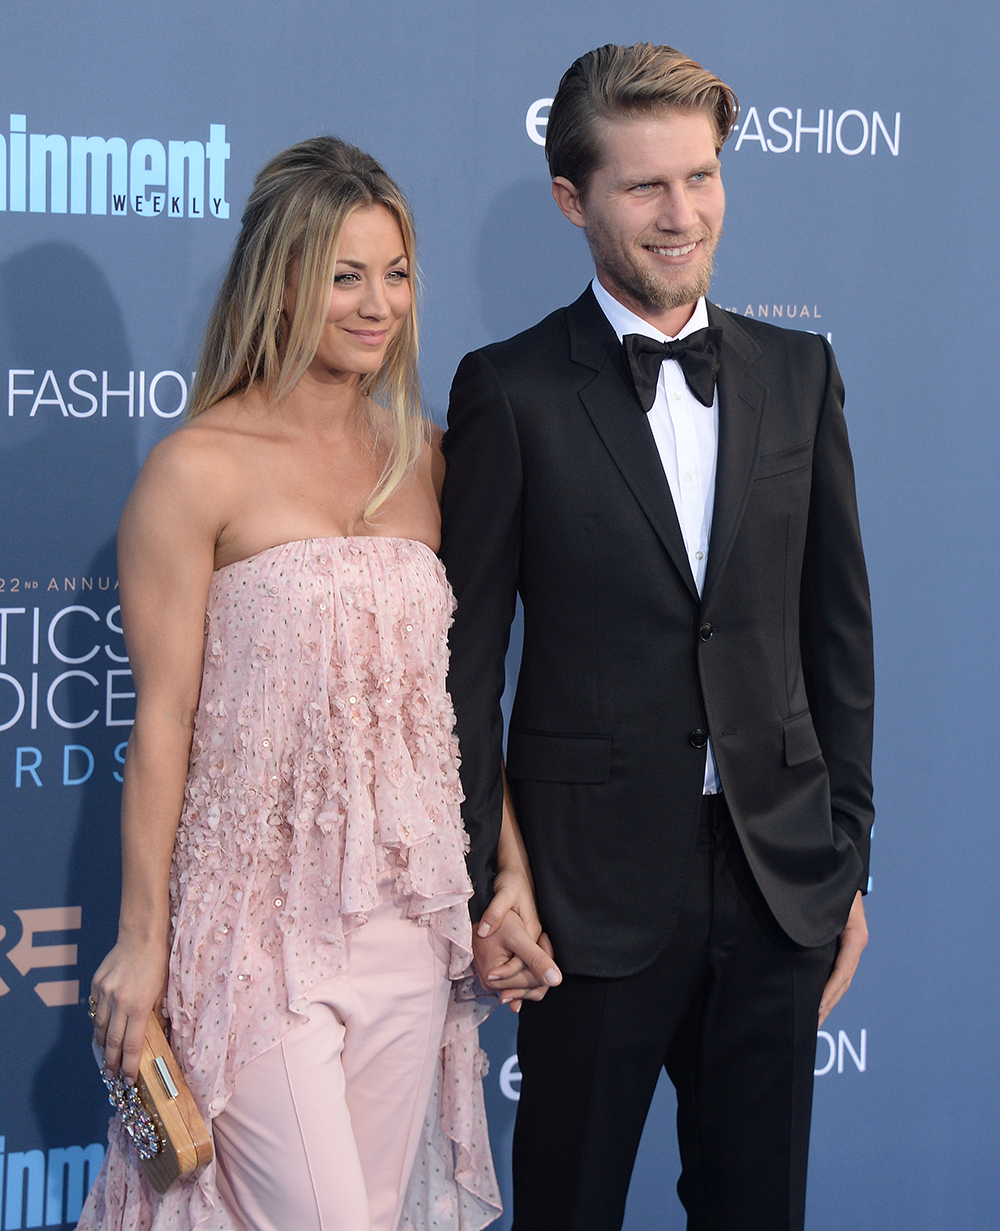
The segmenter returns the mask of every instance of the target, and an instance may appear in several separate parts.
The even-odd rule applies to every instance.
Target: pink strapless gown
[[[447,638],[454,602],[438,558],[422,543],[398,538],[354,537],[298,541],[277,546],[215,572],[209,592],[202,687],[170,880],[173,938],[167,1001],[174,1050],[201,1111],[209,1121],[227,1104],[236,1073],[304,1019],[308,989],[346,970],[344,937],[378,904],[377,876],[389,869],[413,919],[432,928],[450,944],[454,985],[435,1085],[399,1231],[477,1231],[497,1217],[500,1199],[490,1156],[481,1080],[486,1068],[476,1028],[489,1009],[472,991],[469,899],[454,717],[446,688]],[[78,1227],[138,1231],[231,1231],[211,1165],[195,1180],[159,1198],[148,1184],[117,1117],[109,1130],[109,1150]]]

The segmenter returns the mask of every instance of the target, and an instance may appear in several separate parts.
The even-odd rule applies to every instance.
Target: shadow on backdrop
[[[135,434],[129,422],[129,397],[108,396],[106,417],[102,412],[102,372],[108,372],[108,390],[127,390],[133,363],[121,309],[102,270],[85,254],[68,243],[51,242],[30,247],[0,264],[0,305],[8,354],[0,354],[1,366],[33,373],[15,378],[18,386],[40,392],[45,381],[44,400],[33,411],[33,397],[16,395],[7,438],[12,442],[2,455],[8,501],[5,509],[7,558],[13,564],[58,556],[78,569],[102,529],[91,520],[95,514],[107,518],[110,534],[137,472]],[[70,391],[69,382],[72,373],[94,373],[78,379],[91,398]],[[137,377],[132,402],[138,414]],[[67,407],[65,415],[57,400],[60,396]]]
[[[74,973],[80,980],[80,1008],[61,1013],[59,1037],[36,1070],[33,1092],[35,1114],[47,1146],[62,1146],[68,1117],[74,1124],[76,1142],[105,1142],[110,1108],[90,1049],[91,1027],[85,1010],[92,975],[116,939],[120,889],[120,814],[122,758],[131,727],[103,725],[104,704],[98,722],[79,731],[65,731],[64,743],[85,746],[93,758],[92,772],[82,784],[61,788],[65,808],[64,833],[73,833],[64,887],[59,900],[82,908],[82,930],[71,939],[78,939],[78,961]],[[103,647],[107,643],[115,654],[124,655],[122,638],[84,618],[66,622],[62,648],[68,657],[83,657],[95,644],[95,630],[102,649],[86,666],[100,679],[107,669],[127,669],[127,663],[109,659]],[[89,563],[86,575],[109,582],[108,590],[92,605],[101,613],[118,603],[114,589],[117,578],[116,539],[109,539]],[[64,715],[79,721],[95,707],[91,691],[83,681],[72,680],[64,687],[60,705]],[[78,754],[68,762],[71,776],[82,776],[88,765]],[[134,701],[115,701],[115,715],[132,716]],[[114,690],[123,694],[133,689],[130,678],[116,679]],[[91,596],[80,596],[76,601],[91,602]]]
[[[178,348],[175,362],[178,370],[182,372],[194,371],[200,360],[201,348],[209,317],[225,276],[227,265],[220,265],[199,281],[192,305],[186,319],[183,337]],[[177,420],[173,426],[179,426],[183,420]]]
[[[38,673],[37,726],[31,727],[28,712],[3,735],[0,800],[20,824],[5,830],[2,902],[5,953],[21,936],[15,909],[82,907],[82,929],[40,936],[35,944],[77,944],[77,965],[29,972],[0,1003],[4,1040],[12,1057],[45,1045],[48,1054],[35,1072],[12,1064],[5,1074],[6,1131],[12,1146],[66,1147],[66,1124],[72,1124],[74,1142],[104,1141],[109,1109],[89,1050],[90,1029],[84,1007],[41,1007],[34,989],[42,981],[79,979],[81,999],[85,1000],[93,970],[115,936],[119,891],[117,747],[127,738],[129,728],[105,726],[106,671],[127,666],[108,657],[104,645],[123,655],[121,640],[103,622],[117,601],[114,527],[137,471],[136,434],[127,396],[111,396],[102,415],[102,373],[107,373],[108,390],[127,390],[133,363],[121,309],[102,270],[84,253],[66,242],[30,246],[0,264],[0,364],[23,373],[14,383],[35,393],[15,398],[0,459],[6,493],[3,568],[8,601],[26,612],[12,619],[5,670],[26,681]],[[66,725],[56,725],[47,711],[47,691],[67,665],[98,679],[97,687],[79,674],[59,684],[55,707]],[[88,607],[100,616],[97,624],[85,612],[68,614],[53,635],[63,660],[49,649],[47,632],[53,615],[69,606]],[[38,780],[26,774],[17,788],[15,745],[39,756]],[[32,662],[30,627],[34,607],[40,616],[39,661]],[[98,403],[69,389],[72,373],[94,373],[77,381]]]
[[[533,178],[519,181],[498,194],[486,216],[478,246],[477,273],[481,295],[481,316],[491,341],[503,339],[534,324],[554,310],[575,300],[584,290],[595,273],[583,233],[563,217],[552,198],[548,179]]]

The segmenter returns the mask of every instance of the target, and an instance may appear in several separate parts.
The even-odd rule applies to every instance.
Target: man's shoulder
[[[540,362],[547,364],[560,354],[568,354],[569,331],[568,316],[573,305],[559,308],[535,324],[509,338],[488,344],[473,352],[482,356],[495,368],[506,371],[523,367],[531,367]]]
[[[608,361],[621,362],[621,348],[615,333],[589,285],[574,302],[551,313],[536,324],[508,339],[490,344],[468,354],[459,369],[460,374],[498,377],[510,394],[523,394],[535,401],[540,396],[550,397],[553,391],[575,389],[592,379],[595,370],[600,370]]]
[[[713,323],[721,324],[730,342],[739,339],[756,348],[764,356],[783,362],[826,362],[826,355],[830,348],[825,336],[809,330],[778,326],[770,322],[740,315],[710,303],[709,308],[710,318]]]

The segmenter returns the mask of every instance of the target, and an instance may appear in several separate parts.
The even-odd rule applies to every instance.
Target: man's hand
[[[822,1026],[830,1012],[850,986],[862,952],[868,941],[868,931],[865,915],[862,895],[859,890],[854,900],[847,923],[839,941],[839,948],[833,969],[824,989],[819,1010],[818,1026]]]
[[[554,962],[552,947],[546,935],[542,933],[529,883],[522,875],[502,872],[496,877],[494,897],[478,924],[474,926],[473,948],[476,970],[484,987],[497,991],[502,1003],[509,1003],[515,1012],[519,1011],[521,999],[541,1000],[548,988],[561,982],[562,976]]]

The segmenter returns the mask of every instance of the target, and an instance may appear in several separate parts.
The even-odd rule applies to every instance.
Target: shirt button
[[[704,553],[701,551],[697,551],[695,554],[697,560],[701,561],[704,557]]]
[[[692,481],[692,473],[689,471],[685,473],[685,479],[688,483]]]
[[[681,400],[681,393],[678,391],[674,391],[672,395],[673,400],[677,401]]]

